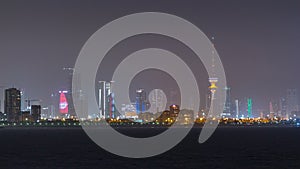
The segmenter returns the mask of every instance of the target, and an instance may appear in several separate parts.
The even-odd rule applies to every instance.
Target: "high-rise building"
[[[140,113],[145,112],[147,109],[147,100],[146,95],[147,97],[145,90],[143,89],[140,89],[136,90],[136,110],[137,114]]]
[[[227,87],[224,89],[226,92],[226,99],[224,107],[224,110],[222,114],[222,117],[231,117],[232,112],[231,109],[231,93],[230,91],[231,89]]]
[[[20,90],[19,90],[15,88],[5,89],[5,114],[7,114],[7,121],[10,122],[18,122],[21,112],[21,94]]]
[[[271,101],[269,104],[269,113],[270,111],[269,117],[270,119],[274,119],[275,115],[274,108],[273,109],[273,104]]]
[[[243,98],[238,100],[239,116],[241,118],[247,118],[251,116],[252,115],[253,117],[252,101],[254,101],[250,98],[246,97]]]
[[[41,106],[39,105],[31,105],[31,115],[34,122],[36,122],[41,119]]]
[[[249,98],[247,100],[247,114],[248,112],[247,116],[248,118],[252,118],[253,116],[253,112],[252,111],[253,109],[253,105],[252,100],[253,99]]]
[[[63,91],[68,91],[65,94],[65,96],[68,101],[68,115],[72,116],[76,116],[75,109],[72,96],[72,82],[73,76],[77,76],[75,72],[74,68],[68,67],[64,67],[63,70],[65,73],[66,74],[63,87],[60,89]],[[61,115],[60,113],[59,115]]]
[[[116,117],[115,104],[114,94],[112,91],[108,96],[108,100],[107,104],[108,114],[110,118],[114,118]]]
[[[114,81],[108,82],[104,81],[100,81],[99,96],[99,107],[100,113],[99,118],[114,118],[116,110],[115,112],[115,110],[114,95],[112,90],[113,82]]]
[[[286,100],[283,96],[281,99],[280,97],[279,104],[279,112],[278,113],[280,117],[282,117],[286,118],[287,116],[287,105]]]
[[[297,89],[288,89],[287,92],[287,96],[286,100],[287,106],[287,117],[289,117],[290,116],[292,112],[297,111],[299,111],[298,98],[298,93]]]
[[[60,95],[59,106],[59,112],[63,115],[68,115],[69,111],[69,106],[68,101],[66,97],[66,94],[69,92],[65,91],[59,91]]]
[[[236,118],[239,118],[239,100],[237,98],[235,101],[236,114]]]
[[[0,112],[4,113],[4,88],[7,86],[0,86]]]
[[[25,94],[24,88],[23,90],[22,88],[20,92],[21,94],[21,111],[26,111],[31,109],[27,106],[30,102],[27,102],[26,98],[27,99],[28,99]]]

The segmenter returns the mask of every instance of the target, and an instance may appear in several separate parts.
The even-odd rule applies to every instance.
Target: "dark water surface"
[[[204,145],[197,142],[201,128],[192,129],[190,133],[181,143],[171,150],[161,155],[155,157],[144,159],[132,159],[120,157],[109,153],[105,151],[92,142],[81,128],[59,129],[52,128],[38,129],[20,129],[8,128],[0,129],[0,168],[5,169],[48,168],[63,169],[67,168],[74,169],[87,168],[91,169],[100,168],[121,168],[125,169],[130,168],[180,168],[184,169],[193,168],[209,169],[216,168],[227,168],[231,169],[256,168],[300,169],[300,128],[284,128],[268,127],[260,128],[256,127],[242,128],[219,127],[211,138]],[[146,133],[157,133],[157,129],[122,129],[130,135],[142,135]]]

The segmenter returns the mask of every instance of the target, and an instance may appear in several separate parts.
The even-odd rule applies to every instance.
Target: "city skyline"
[[[213,41],[223,63],[227,77],[228,85],[231,89],[232,100],[247,97],[253,98],[254,109],[268,109],[270,101],[286,96],[286,89],[300,88],[300,79],[297,78],[299,58],[298,46],[300,40],[299,32],[300,24],[298,14],[299,1],[290,1],[289,5],[283,2],[272,2],[272,6],[268,6],[271,1],[242,2],[229,1],[225,2],[210,1],[203,5],[199,2],[184,3],[179,1],[162,2],[159,7],[149,1],[140,2],[136,1],[131,1],[136,7],[131,9],[129,4],[123,2],[118,6],[113,6],[114,2],[96,3],[92,6],[86,4],[82,5],[79,1],[74,1],[70,4],[66,2],[43,2],[31,1],[15,3],[3,1],[0,10],[0,19],[4,25],[0,29],[0,54],[1,58],[0,67],[0,85],[24,89],[26,95],[32,99],[41,99],[45,105],[51,103],[51,94],[68,87],[68,72],[64,71],[63,67],[73,67],[76,58],[85,41],[99,28],[111,20],[123,15],[141,11],[161,11],[176,14],[191,21],[206,33],[210,37],[215,37]],[[112,60],[107,60],[107,67],[103,66],[109,72],[98,79],[109,81],[110,67],[114,67],[119,55],[127,54],[139,47],[151,46],[155,43],[163,48],[173,50],[185,57],[186,52],[176,51],[177,46],[182,47],[171,40],[167,40],[162,37],[146,36],[147,40],[143,44],[137,45],[144,37],[131,38],[126,41],[128,49],[124,49],[124,43],[118,46],[110,53]],[[199,74],[200,88],[204,96],[208,85],[206,72],[200,69]],[[139,84],[132,87],[134,90],[143,86]],[[32,3],[39,4],[32,7]],[[170,46],[165,42],[170,42]],[[115,13],[110,15],[107,13]],[[169,86],[161,86],[167,88]]]
[[[34,112],[35,106],[39,106],[40,118],[50,119],[57,118],[77,118],[78,114],[76,113],[85,114],[82,118],[89,119],[107,119],[111,118],[116,119],[137,119],[139,115],[144,113],[159,114],[168,110],[167,107],[170,106],[175,105],[175,101],[171,104],[167,103],[167,99],[164,92],[162,90],[156,89],[152,90],[148,97],[145,90],[142,87],[136,90],[135,98],[130,104],[121,103],[122,107],[118,110],[115,105],[115,95],[112,85],[113,81],[109,82],[99,81],[100,87],[98,93],[99,110],[96,112],[75,112],[74,106],[72,104],[71,92],[67,91],[59,91],[57,95],[52,97],[52,105],[42,105],[41,100],[24,98],[22,91],[15,88],[8,88],[4,90],[5,99],[0,102],[2,102],[4,111],[0,111],[2,113],[9,117],[8,115],[14,114],[23,118],[23,114],[29,113],[30,115]],[[289,119],[298,118],[300,113],[299,94],[298,89],[288,89],[285,97],[278,98],[278,100],[270,100],[268,109],[253,109],[253,102],[252,98],[248,97],[232,99],[230,96],[231,89],[227,87],[224,89],[218,89],[216,78],[210,78],[211,86],[208,87],[209,94],[206,97],[206,103],[205,107],[200,107],[198,112],[194,112],[197,118],[201,117],[216,118],[244,119],[247,118],[253,119],[258,118],[262,118],[272,119],[276,118],[283,119]],[[222,112],[216,112],[212,106],[214,99],[214,93],[219,90],[226,90],[226,99]],[[210,112],[210,116],[206,115]],[[213,111],[215,115],[211,115]]]
[[[299,50],[300,38],[300,0],[277,1],[271,0],[187,0],[166,0],[162,1],[144,0],[111,0],[107,1],[93,0],[0,0],[0,123],[1,147],[0,168],[46,168],[171,168],[202,168],[206,169],[215,168],[300,168],[299,134],[300,126],[300,54]]]

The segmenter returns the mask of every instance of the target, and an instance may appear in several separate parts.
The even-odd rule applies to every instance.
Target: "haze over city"
[[[163,1],[143,0],[111,0],[107,1],[91,0],[0,0],[0,168],[28,169],[33,168],[143,168],[214,168],[247,168],[299,168],[300,154],[299,148],[300,136],[300,57],[299,53],[300,35],[300,0],[277,1],[271,0],[222,0],[167,0]]]
[[[214,37],[213,41],[223,63],[225,70],[228,84],[231,88],[233,98],[252,97],[255,109],[268,109],[269,101],[276,100],[280,97],[286,95],[287,88],[300,88],[300,80],[297,76],[299,69],[298,64],[300,60],[299,53],[300,35],[299,31],[300,26],[299,9],[300,3],[296,1],[251,1],[243,2],[242,1],[190,1],[186,2],[176,1],[167,1],[158,3],[150,1],[113,1],[86,3],[80,3],[80,1],[17,1],[1,1],[0,10],[1,25],[0,30],[0,54],[1,58],[0,67],[0,85],[24,89],[28,97],[43,100],[44,105],[49,103],[51,94],[60,90],[68,84],[68,73],[63,71],[63,67],[73,67],[78,54],[85,42],[95,31],[108,22],[121,16],[132,13],[144,11],[161,11],[181,16],[198,26],[209,38]],[[203,92],[207,88],[208,84],[206,80],[207,75],[204,69],[199,73],[202,78],[200,86]],[[126,47],[129,51],[137,47],[134,43],[142,41],[137,38],[127,41]],[[150,36],[149,44],[155,43],[159,46],[167,46],[160,40],[153,40]],[[124,55],[116,50],[114,55]],[[111,55],[113,64],[116,57]],[[175,52],[177,46],[172,43]]]

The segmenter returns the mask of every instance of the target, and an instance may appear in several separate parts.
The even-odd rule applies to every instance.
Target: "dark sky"
[[[232,94],[233,98],[253,97],[254,109],[267,108],[269,100],[275,100],[280,96],[284,96],[287,88],[300,88],[300,77],[298,76],[300,59],[299,51],[300,43],[300,1],[296,0],[279,1],[263,0],[234,1],[230,0],[222,1],[215,0],[199,1],[181,1],[171,0],[167,1],[137,0],[84,1],[38,0],[17,1],[13,0],[0,0],[0,85],[13,86],[24,89],[29,97],[36,99],[42,99],[46,106],[49,102],[51,93],[56,92],[66,86],[68,73],[63,71],[63,67],[73,67],[79,52],[86,41],[94,32],[107,23],[122,16],[138,12],[146,12],[153,11],[174,14],[188,20],[196,25],[209,37],[215,37],[214,43],[223,63],[226,72],[228,85],[232,88]],[[203,81],[202,86],[207,86],[207,82]],[[129,45],[129,49],[134,47]]]

